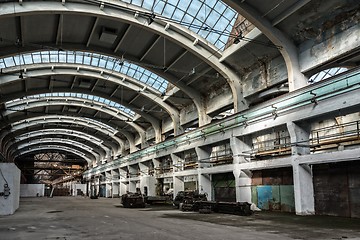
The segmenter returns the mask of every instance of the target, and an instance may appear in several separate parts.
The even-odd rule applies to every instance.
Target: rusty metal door
[[[344,162],[342,163],[315,165],[313,168],[315,207],[316,214],[323,215],[328,215],[348,217],[360,217],[360,170],[359,172],[360,163],[354,162]]]
[[[232,173],[216,174],[212,176],[212,181],[214,192],[214,197],[215,201],[232,202],[236,202],[236,198],[235,179],[233,173],[231,172]]]

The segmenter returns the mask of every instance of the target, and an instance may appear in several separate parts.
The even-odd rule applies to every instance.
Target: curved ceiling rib
[[[308,81],[305,76],[301,73],[299,61],[298,50],[295,44],[292,39],[287,36],[281,31],[272,24],[263,14],[259,12],[255,9],[248,3],[244,1],[240,1],[222,0],[231,6],[240,14],[251,22],[271,41],[277,46],[285,61],[288,73],[289,90],[292,91],[300,88],[306,86]],[[306,4],[309,0],[304,0],[302,4]]]
[[[43,51],[39,52],[25,53],[7,57],[0,59],[0,68],[7,68],[26,65],[50,63],[69,63],[85,65],[102,68],[111,71],[123,74],[130,78],[145,84],[148,87],[153,88],[153,90],[163,93],[166,91],[168,85],[168,81],[144,68],[133,63],[131,63],[123,59],[117,59],[113,57],[101,54],[87,52],[73,51]]]
[[[45,140],[40,140],[34,141],[20,145],[19,144],[17,148],[11,149],[13,150],[9,153],[11,156],[15,156],[24,151],[29,150],[33,148],[37,148],[39,146],[46,146],[51,145],[70,147],[77,150],[77,151],[85,153],[86,156],[94,161],[100,161],[100,157],[98,153],[94,152],[92,148],[76,142],[75,141],[71,141],[51,139],[43,139]]]
[[[172,1],[147,1],[125,0],[120,1],[137,6],[170,19],[188,28],[213,44],[219,49],[223,50],[227,42],[237,16],[237,12],[220,0],[206,1],[196,0],[190,1],[186,0]]]
[[[158,77],[156,80],[153,73],[130,62],[126,62],[123,57],[119,58],[115,58],[100,54],[73,52],[72,56],[69,52],[61,51],[47,51],[20,55],[15,57],[5,58],[3,62],[4,67],[21,67],[28,64],[46,63],[50,64],[54,63],[79,64],[105,69],[106,71],[115,72],[129,76],[145,83],[147,87],[142,89],[141,95],[148,88],[156,88],[159,92],[157,98],[166,91],[167,81],[160,82]],[[153,5],[152,11],[167,17],[171,18],[181,25],[187,24],[189,20],[189,15],[192,19],[188,26],[190,30],[194,30],[194,26],[199,26],[198,31],[195,32],[211,41],[214,37],[211,32],[216,27],[221,27],[223,31],[221,35],[213,43],[219,47],[220,39],[225,36],[224,31],[228,31],[228,35],[232,27],[229,23],[235,21],[236,11],[228,12],[232,10],[220,1],[208,3],[195,1],[188,3],[181,1],[175,7],[170,4],[165,4],[162,9],[160,4]],[[189,51],[197,57],[204,61],[222,74],[231,86],[234,99],[241,95],[240,84],[236,75],[219,62],[218,56],[222,55],[209,45],[194,34],[185,35],[179,34],[182,30],[174,34],[168,26],[162,29],[167,23],[157,20],[157,23],[152,25],[149,30],[169,39],[174,43],[185,48],[185,52],[181,54],[178,58],[166,67],[165,60],[163,67],[160,71],[164,71],[163,77],[172,75],[167,73],[177,61]],[[172,78],[172,82],[193,100],[198,111],[199,119],[199,126],[209,122],[209,118],[206,113],[204,102],[201,95],[190,87],[178,82],[178,78]],[[37,6],[32,11],[35,13],[45,11],[40,7],[51,8],[55,6],[54,11],[58,11],[61,19],[63,12],[76,13],[82,15],[88,15],[71,8],[59,9],[59,4],[54,2],[44,5],[40,2],[26,2],[23,9],[14,5],[14,13],[18,11],[23,12],[28,11],[28,7]],[[140,20],[131,18],[131,16],[123,16],[119,17],[117,13],[106,16],[99,12],[94,8],[93,16],[116,19],[130,24],[130,26],[141,27],[143,18]],[[28,109],[45,106],[46,104],[40,100],[33,103],[28,99],[21,102],[24,109]],[[170,117],[174,120],[175,135],[181,132],[179,116],[178,111],[177,114],[170,113]],[[141,127],[129,122],[138,132],[143,144],[145,137],[145,132]],[[56,101],[52,95],[48,100],[52,100],[50,105],[62,105],[71,105],[62,101]],[[21,45],[26,48],[26,39],[25,35],[21,35],[20,45],[17,46],[19,52],[23,51],[18,47]],[[36,124],[54,121],[49,119],[45,120],[37,119]],[[68,1],[66,4],[82,5],[77,1]],[[132,146],[130,150],[134,149],[134,142],[125,134]],[[60,43],[57,35],[56,44],[62,44],[62,31]],[[239,101],[235,100],[235,109],[238,110]],[[178,16],[181,11],[184,13],[181,20]],[[203,17],[202,10],[204,10],[204,21],[198,21]],[[179,26],[173,26],[170,28],[178,30]],[[196,46],[199,41],[204,48]],[[71,47],[69,49],[80,49],[83,47]],[[76,103],[82,107],[88,107],[84,104]],[[191,12],[194,7],[199,9],[195,12]],[[172,13],[168,12],[173,8],[177,10]],[[22,123],[12,124],[15,130],[17,125]],[[154,67],[146,64],[144,66],[148,68]],[[100,70],[100,75],[103,75],[104,70]],[[119,45],[115,48],[114,53],[118,50]],[[63,27],[59,23],[59,31]],[[118,142],[122,147],[124,142]],[[224,24],[226,17],[229,21]],[[8,14],[5,8],[4,15]],[[186,39],[186,44],[181,40]],[[104,76],[106,80],[110,76]],[[194,44],[192,37],[195,36]],[[136,6],[136,2],[131,1]],[[129,119],[119,119],[125,121]],[[19,77],[22,76],[21,70]],[[39,45],[33,49],[39,48]],[[232,13],[234,16],[229,17]],[[87,44],[89,45],[90,37]],[[154,97],[152,100],[156,101]],[[8,116],[11,114],[4,114]],[[93,105],[92,108],[97,106]]]
[[[62,99],[80,101],[82,100],[88,102],[89,100],[92,104],[94,102],[97,104],[108,108],[122,115],[132,121],[134,120],[135,114],[132,110],[125,108],[119,104],[110,100],[102,98],[97,96],[80,93],[60,92],[52,92],[48,93],[33,95],[28,95],[21,98],[14,99],[9,101],[5,103],[5,107],[8,108],[16,107],[19,105],[30,102],[35,102],[39,100],[43,100]]]
[[[20,69],[10,69],[6,75],[0,75],[1,83],[4,85],[12,83],[12,82],[30,80],[29,78],[37,78],[43,76],[68,75],[90,77],[109,81],[117,85],[131,90],[149,99],[153,103],[158,105],[168,113],[173,122],[175,131],[180,128],[180,118],[178,110],[173,107],[164,101],[161,96],[155,94],[151,91],[144,89],[144,84],[138,86],[132,83],[132,79],[121,74],[109,73],[109,75],[101,74],[90,67],[89,69],[82,68],[80,72],[77,69],[78,65],[67,64],[55,69],[52,68],[53,65],[47,65],[40,64],[36,65],[26,65],[26,74],[24,74],[23,79],[20,78],[16,75],[11,75]],[[161,135],[159,123],[160,120],[156,120],[152,116],[141,109],[137,109],[131,108],[131,104],[127,104],[127,107],[139,114],[149,121],[155,129],[159,129],[156,133],[157,135],[157,141],[160,141]],[[114,100],[113,95],[109,97],[102,93],[83,88],[69,89],[70,88],[57,89],[53,86],[52,91],[77,91],[89,94],[94,94],[95,92],[103,98],[110,98]],[[13,93],[7,95],[5,91],[3,94],[2,101],[9,101],[18,98],[25,96],[23,92]],[[37,89],[35,90],[28,90],[26,94],[35,94],[48,93],[50,89],[43,90]],[[131,81],[131,82],[120,80],[125,77]],[[116,101],[117,102],[121,102],[121,99]],[[125,101],[121,103],[125,105]],[[114,92],[118,89],[117,87]]]
[[[130,119],[125,116],[119,116],[116,109],[112,107],[108,107],[104,104],[97,104],[93,102],[86,99],[82,100],[75,98],[57,97],[49,98],[33,99],[19,99],[4,106],[8,109],[3,112],[3,116],[6,117],[14,113],[18,112],[27,111],[32,108],[48,106],[67,106],[69,112],[71,109],[71,107],[88,108],[107,114],[111,116],[116,120],[126,123],[135,129],[139,135],[143,145],[145,141],[145,132],[143,128],[135,123]],[[115,135],[118,130],[113,128],[108,130],[113,132]],[[80,113],[80,109],[74,109],[77,111]],[[107,125],[103,123],[103,127],[107,127]],[[89,119],[88,119],[88,121],[94,121]],[[54,112],[50,113],[54,115]],[[60,111],[59,114],[63,114]]]
[[[109,139],[108,135],[100,134],[97,132],[91,132],[87,131],[86,133],[81,129],[79,129],[74,126],[69,124],[63,128],[65,126],[59,126],[55,122],[55,125],[50,125],[53,123],[49,123],[45,125],[40,124],[38,125],[34,125],[31,129],[26,126],[17,130],[13,131],[3,131],[4,137],[2,143],[2,149],[4,153],[8,152],[8,151],[13,143],[14,139],[20,138],[24,136],[31,136],[32,133],[45,134],[43,135],[50,134],[55,134],[59,132],[59,134],[68,135],[85,136],[92,140],[95,143],[101,147],[105,150],[109,150],[107,155],[107,159],[109,159],[116,154],[121,146],[115,143],[115,141]]]
[[[201,126],[208,123],[211,119],[206,112],[206,106],[202,95],[192,87],[188,86],[193,80],[191,73],[199,71],[199,76],[194,76],[195,81],[200,78],[205,79],[204,75],[208,70],[204,70],[209,68],[214,76],[220,76],[230,86],[235,110],[237,112],[248,108],[247,102],[243,96],[241,82],[241,78],[231,69],[219,61],[221,54],[216,48],[200,39],[198,35],[185,30],[180,24],[170,24],[160,19],[148,24],[147,18],[142,17],[138,18],[131,13],[136,12],[136,8],[131,10],[119,7],[120,5],[130,7],[128,5],[117,2],[112,3],[112,7],[102,11],[99,6],[88,4],[84,12],[84,5],[76,2],[67,2],[63,6],[61,3],[48,1],[45,5],[41,2],[34,2],[23,4],[21,8],[12,6],[4,7],[3,16],[10,16],[15,12],[20,16],[24,14],[47,13],[57,14],[64,16],[70,14],[76,14],[82,16],[91,16],[95,18],[91,33],[87,37],[87,41],[79,41],[71,43],[71,41],[59,41],[59,34],[55,43],[38,41],[34,44],[23,42],[23,49],[34,50],[39,49],[39,46],[47,45],[58,46],[62,49],[75,50],[84,49],[88,49],[119,57],[123,56],[127,59],[133,59],[138,63],[142,58],[142,53],[135,55],[128,53],[129,48],[119,48],[123,41],[117,36],[120,40],[118,44],[96,45],[96,46],[91,43],[102,27],[96,25],[97,19],[113,21],[117,21],[122,24],[127,24],[147,33],[141,34],[154,34],[169,39],[172,45],[182,49],[187,58],[191,64],[183,64],[184,59],[177,65],[185,66],[184,70],[176,75],[173,71],[170,75],[167,71],[178,61],[175,57],[171,60],[167,60],[166,63],[158,58],[155,64],[158,68],[153,68],[153,71],[158,73],[180,89],[184,93],[191,98],[195,105],[198,113],[200,127]],[[19,51],[19,48],[13,48],[9,47],[7,53]],[[150,59],[141,66],[148,68],[145,64],[153,59]],[[188,78],[191,76],[185,83],[182,78]],[[165,56],[165,51],[161,51]],[[183,57],[182,53],[179,57]]]
[[[45,150],[49,151],[58,150],[74,154],[82,158],[87,161],[87,162],[90,166],[92,162],[93,161],[89,158],[82,152],[70,147],[55,145],[51,145],[41,146],[41,145],[37,147],[32,149],[28,149],[16,154],[15,157],[16,158],[17,158],[23,155],[37,151],[41,151]]]
[[[65,123],[67,127],[74,125],[81,126],[81,127],[90,128],[112,139],[116,144],[117,142],[118,147],[114,153],[115,156],[119,155],[124,149],[124,141],[115,135],[114,131],[110,129],[109,130],[110,126],[108,126],[96,121],[91,121],[88,119],[77,117],[58,116],[56,115],[50,116],[52,115],[47,115],[43,116],[32,117],[26,116],[22,116],[18,118],[12,123],[12,127],[9,131],[9,133],[14,132],[18,130],[41,124],[47,124],[52,123],[58,126]],[[14,122],[17,120],[19,120],[18,122]]]
[[[89,128],[94,128],[94,130],[99,131],[108,136],[112,137],[120,146],[124,147],[124,141],[119,138],[116,134],[119,133],[125,136],[129,143],[131,152],[138,150],[135,145],[141,144],[141,138],[139,138],[135,141],[133,134],[123,129],[119,129],[117,125],[110,123],[104,123],[100,121],[95,120],[93,115],[86,114],[72,113],[67,113],[67,115],[54,115],[54,113],[38,112],[33,112],[27,111],[27,116],[26,114],[18,115],[9,119],[4,121],[0,126],[2,128],[6,128],[10,123],[13,129],[17,128],[19,124],[28,124],[34,121],[40,121],[51,120],[51,122],[61,124],[64,122],[75,125],[80,124],[84,127]],[[117,155],[121,153],[119,148],[113,155]],[[49,106],[45,104],[44,106]],[[121,150],[124,151],[125,149]]]
[[[104,141],[96,137],[89,135],[89,134],[78,131],[70,130],[66,129],[60,130],[62,129],[47,129],[49,130],[44,130],[32,131],[22,134],[13,138],[11,142],[11,144],[13,144],[19,142],[26,141],[29,139],[37,139],[45,137],[47,138],[50,137],[57,137],[61,136],[65,137],[69,139],[78,139],[78,141],[84,141],[92,144],[94,148],[98,147],[97,148],[102,150],[105,154],[105,158],[110,155],[111,149],[105,145],[104,146]]]
[[[19,139],[15,139],[11,144],[11,148],[14,149],[20,148],[20,146],[27,145],[25,144],[36,142],[57,142],[61,141],[73,143],[75,145],[79,144],[81,146],[90,150],[91,150],[95,151],[98,156],[98,160],[102,160],[107,158],[106,154],[107,154],[106,150],[105,150],[98,145],[90,141],[86,140],[83,139],[85,138],[79,138],[75,136],[68,135],[56,134],[57,135],[51,134],[53,135],[39,135],[35,136],[23,137],[20,141]]]

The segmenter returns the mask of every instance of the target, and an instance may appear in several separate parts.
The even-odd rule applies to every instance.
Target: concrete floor
[[[43,239],[129,239],[154,240],[189,239],[194,240],[199,239],[214,240],[224,239],[228,240],[251,239],[340,239],[360,239],[360,219],[353,219],[333,217],[324,217],[318,216],[302,217],[291,214],[261,212],[248,217],[220,214],[204,214],[181,212],[170,207],[164,206],[149,207],[144,209],[125,209],[119,206],[119,199],[93,199],[78,197],[56,197],[52,198],[29,198],[21,199],[20,208],[14,215],[0,217],[0,240]]]

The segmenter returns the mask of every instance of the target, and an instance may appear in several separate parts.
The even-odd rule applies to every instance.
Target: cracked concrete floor
[[[162,206],[148,207],[144,209],[125,209],[119,206],[119,199],[93,199],[78,197],[56,197],[52,198],[21,198],[20,207],[14,215],[0,217],[0,240],[43,239],[64,239],[68,240],[75,239],[138,239],[145,240],[149,239],[168,240],[175,239],[179,240],[190,239],[195,240],[199,239],[214,240],[224,239],[228,240],[251,239],[337,239],[360,239],[360,219],[317,216],[303,217],[292,214],[260,212],[248,217],[222,214],[202,214],[187,212],[181,212],[168,206]]]

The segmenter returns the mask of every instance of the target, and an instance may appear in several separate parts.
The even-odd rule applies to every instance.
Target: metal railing
[[[356,121],[315,129],[310,132],[309,141],[303,142],[292,143],[289,136],[276,138],[271,139],[257,142],[250,151],[244,152],[249,155],[252,160],[262,160],[268,158],[279,156],[290,155],[291,153],[291,147],[299,144],[305,147],[309,147],[312,152],[320,151],[333,148],[336,148],[340,145],[351,145],[360,144],[360,120]]]
[[[340,145],[351,145],[360,144],[360,120],[346,123],[317,129],[311,131],[310,136],[310,144],[312,152],[323,150],[336,147]]]

